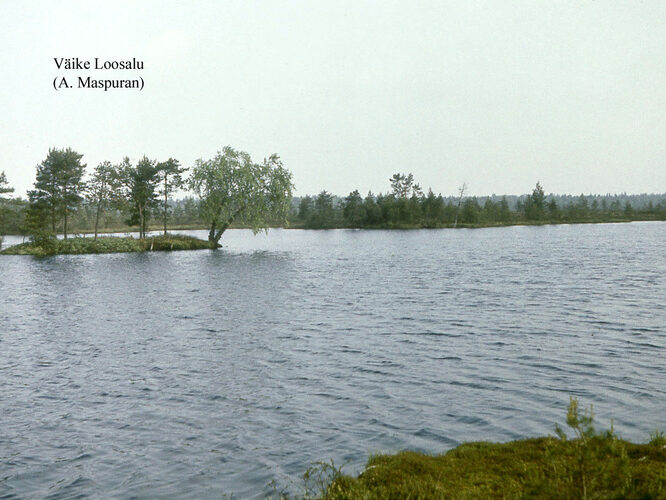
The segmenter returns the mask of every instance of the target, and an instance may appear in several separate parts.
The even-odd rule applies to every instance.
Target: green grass
[[[407,451],[391,455],[379,455],[370,458],[363,473],[357,478],[340,474],[332,480],[321,497],[327,499],[424,499],[447,498],[465,499],[486,498],[533,498],[537,499],[560,498],[579,499],[590,498],[666,498],[666,453],[664,448],[650,444],[635,444],[619,439],[595,438],[589,441],[583,454],[577,440],[565,441],[546,437],[500,444],[481,442],[463,444],[443,455],[433,456]]]
[[[147,238],[143,240],[127,237],[98,237],[98,239],[77,237],[64,240],[57,240],[53,238],[40,238],[35,241],[12,246],[0,252],[4,255],[28,255],[43,256],[63,254],[89,254],[154,251],[167,251],[190,250],[209,249],[213,248],[208,241],[182,235],[167,235]]]
[[[395,454],[371,456],[364,471],[357,477],[346,475],[331,463],[319,463],[310,468],[304,476],[304,494],[297,497],[328,500],[454,499],[666,499],[666,437],[656,430],[648,444],[635,444],[618,438],[613,430],[598,432],[594,429],[591,407],[583,416],[579,413],[577,400],[571,399],[566,423],[575,431],[571,439],[557,426],[558,437],[543,437],[502,443],[480,442],[465,443],[441,455],[428,455],[406,450]],[[282,498],[290,497],[284,492],[277,495]]]

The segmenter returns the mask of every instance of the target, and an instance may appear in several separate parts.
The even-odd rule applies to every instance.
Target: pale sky
[[[411,171],[422,186],[449,196],[465,181],[471,194],[519,194],[531,191],[538,179],[549,194],[666,192],[666,2],[662,0],[480,1],[321,1],[50,1],[0,0],[0,167],[21,196],[33,185],[36,165],[46,157],[49,147],[71,147],[82,154],[90,170],[101,161],[119,162],[126,155],[135,161],[143,155],[160,160],[174,157],[187,167],[229,145],[249,152],[257,162],[276,151],[293,174],[297,195],[314,194],[324,189],[342,196],[354,189],[388,192],[391,174]],[[53,79],[63,75],[74,85],[78,75],[110,79],[144,77],[145,90],[53,89]],[[64,71],[56,68],[53,57],[144,61],[144,71]]]

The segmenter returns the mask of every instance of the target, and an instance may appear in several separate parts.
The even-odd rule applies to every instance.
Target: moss
[[[429,455],[406,450],[395,454],[371,456],[364,470],[357,478],[345,475],[331,463],[318,463],[304,474],[305,498],[318,498],[327,500],[382,499],[532,499],[666,499],[666,439],[660,431],[654,431],[648,444],[635,444],[618,438],[612,429],[600,433],[594,429],[592,406],[583,414],[579,413],[577,400],[572,397],[567,414],[567,424],[574,432],[574,439],[569,439],[561,428],[556,427],[557,437],[542,437],[502,443],[479,442],[465,443],[441,455]],[[282,492],[278,497],[287,498]]]
[[[70,238],[66,240],[45,239],[13,246],[3,250],[0,254],[9,255],[27,255],[44,256],[62,254],[89,254],[158,251],[170,251],[208,249],[214,248],[210,242],[183,235],[167,235],[147,238],[143,240],[127,237],[101,237],[96,240],[92,238]]]
[[[586,451],[581,454],[581,440],[563,440],[550,437],[544,437],[500,444],[481,442],[463,444],[443,455],[433,456],[407,451],[391,455],[378,455],[370,458],[363,473],[356,478],[340,474],[332,480],[321,497],[327,499],[416,499],[531,498],[540,499],[555,498],[607,498],[666,498],[666,449],[650,444],[635,444],[612,437],[596,437],[588,441]]]

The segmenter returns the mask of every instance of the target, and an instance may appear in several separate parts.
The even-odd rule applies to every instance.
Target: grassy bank
[[[77,237],[64,240],[58,240],[54,238],[43,238],[10,247],[1,251],[1,255],[31,255],[42,256],[62,254],[89,254],[135,252],[192,250],[207,249],[213,248],[208,241],[182,235],[169,235],[163,236],[150,237],[143,240],[127,237],[99,237],[98,239]]]
[[[483,499],[491,498],[534,499],[666,499],[666,436],[656,431],[648,444],[635,444],[618,438],[613,431],[596,432],[592,424],[591,408],[583,415],[579,413],[576,399],[571,401],[566,422],[575,431],[571,439],[557,427],[558,437],[545,437],[502,443],[476,442],[463,444],[442,455],[433,456],[409,451],[388,455],[377,455],[370,458],[363,472],[357,477],[347,476],[331,464],[320,464],[312,467],[304,476],[305,490],[304,498],[317,498],[329,500],[380,499]]]
[[[407,451],[391,455],[380,455],[370,458],[363,473],[357,478],[338,474],[326,488],[322,499],[417,499],[455,498],[464,499],[489,498],[645,498],[666,499],[666,453],[662,446],[651,444],[635,444],[619,439],[594,438],[583,447],[581,441],[573,440],[564,442],[555,438],[538,438],[500,444],[481,442],[464,444],[438,457]]]

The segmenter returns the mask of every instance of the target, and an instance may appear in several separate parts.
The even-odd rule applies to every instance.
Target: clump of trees
[[[95,214],[94,219],[94,239],[97,240],[99,227],[100,218],[112,205],[120,200],[120,190],[121,184],[117,169],[109,161],[105,161],[96,166],[86,186],[86,194],[91,206],[94,207]]]
[[[8,199],[1,195],[11,193],[15,190],[9,185],[6,175],[3,170],[0,174],[0,244],[2,241],[2,235],[6,227],[6,220],[11,212],[7,205]]]
[[[344,198],[337,198],[324,190],[316,196],[306,196],[297,201],[293,224],[301,227],[322,229],[339,227],[362,228],[419,228],[492,226],[496,225],[641,220],[666,220],[666,197],[657,203],[650,201],[639,210],[635,209],[628,200],[622,203],[616,197],[609,203],[610,196],[590,201],[585,195],[573,199],[554,195],[546,195],[541,183],[537,182],[531,194],[520,197],[496,196],[483,197],[465,196],[467,189],[466,183],[459,188],[456,196],[444,197],[440,194],[436,195],[430,188],[426,195],[410,174],[397,173],[389,179],[391,191],[386,194],[370,192],[363,198],[357,189]]]
[[[82,201],[85,184],[82,179],[86,165],[81,163],[82,155],[69,148],[62,150],[52,148],[43,162],[37,166],[36,179],[33,190],[27,192],[31,210],[30,219],[34,229],[42,230],[45,224],[49,224],[52,233],[56,233],[56,226],[62,219],[63,225],[63,237],[67,239],[70,214],[74,211]]]
[[[158,221],[166,235],[169,226],[209,229],[209,242],[216,246],[224,232],[233,225],[259,230],[287,224],[296,227],[323,229],[336,228],[432,228],[580,222],[607,222],[637,220],[666,220],[666,197],[657,195],[584,195],[576,196],[547,194],[539,181],[530,194],[519,196],[467,196],[468,187],[464,183],[452,197],[424,191],[411,173],[397,173],[388,179],[390,190],[385,193],[363,195],[355,189],[345,197],[338,197],[325,190],[316,195],[307,195],[292,201],[292,175],[284,166],[278,155],[272,155],[260,162],[254,162],[248,153],[227,146],[212,158],[197,160],[190,173],[174,158],[160,161],[144,156],[134,165],[127,157],[117,164],[103,161],[86,177],[82,155],[70,149],[50,149],[46,159],[36,167],[36,182],[25,200],[3,196],[13,191],[4,172],[0,173],[0,233],[27,234],[37,238],[53,238],[58,231],[66,237],[73,231],[93,231],[96,239],[100,229],[120,231],[129,226],[138,228],[141,239],[145,238],[152,221]],[[196,195],[174,200],[174,193],[189,190]]]
[[[188,178],[186,170],[174,157],[162,162],[144,156],[134,165],[127,156],[118,165],[105,161],[96,166],[88,178],[84,178],[86,165],[81,162],[83,156],[70,148],[62,149],[52,148],[43,162],[37,165],[34,189],[29,191],[27,204],[22,201],[24,216],[20,231],[44,242],[61,230],[65,240],[70,233],[71,219],[75,219],[77,228],[92,227],[96,241],[103,220],[113,219],[114,224],[122,222],[130,226],[138,227],[140,239],[145,239],[151,219],[160,218],[166,236],[169,219],[176,216],[198,226],[204,221],[211,229],[209,239],[217,245],[224,231],[234,222],[250,226],[255,232],[265,228],[270,224],[284,224],[290,209],[293,186],[292,175],[284,166],[278,155],[272,155],[260,163],[254,163],[247,153],[226,147],[212,159],[197,161]],[[176,203],[172,199],[174,192],[189,186],[200,199],[187,198]],[[0,177],[0,194],[12,192],[4,173]]]
[[[122,189],[122,199],[129,208],[130,217],[127,221],[128,225],[138,226],[140,239],[145,238],[149,221],[158,203],[157,183],[159,179],[156,161],[145,156],[133,167],[128,158],[124,159],[119,171]]]

